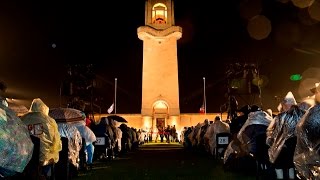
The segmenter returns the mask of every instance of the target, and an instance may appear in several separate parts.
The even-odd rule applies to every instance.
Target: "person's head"
[[[4,106],[8,107],[8,103],[5,97],[2,97],[0,94],[0,104],[4,105]]]
[[[297,103],[291,91],[290,90],[282,101],[281,104],[281,109],[282,111],[286,111],[290,109],[292,105],[297,105]]]
[[[315,95],[315,103],[318,103],[316,104],[320,103],[320,82],[316,83],[315,82],[315,87],[309,90]]]
[[[216,121],[220,121],[220,119],[221,121],[220,116],[216,116],[214,120],[216,123]]]
[[[4,94],[5,94],[7,88],[5,84],[4,83],[0,81],[0,103],[1,103],[6,106],[8,107],[8,103]]]
[[[249,105],[245,105],[238,110],[239,116],[246,115],[248,115],[250,113],[250,109],[251,109]]]
[[[209,124],[209,123],[208,119],[205,119],[204,122],[205,124]]]
[[[273,113],[272,108],[271,110],[270,108],[266,110],[266,112],[268,115],[273,116]]]
[[[298,105],[298,107],[302,110],[306,111],[314,105],[305,101],[302,102],[301,101]]]
[[[47,115],[49,114],[49,108],[40,98],[36,98],[32,101],[29,111],[32,112],[41,112]]]
[[[7,87],[4,83],[5,82],[1,82],[0,80],[0,96],[3,96],[6,91]]]
[[[250,108],[250,112],[252,112],[261,111],[261,108],[257,105],[252,105]]]

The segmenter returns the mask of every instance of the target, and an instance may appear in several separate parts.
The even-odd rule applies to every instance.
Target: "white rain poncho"
[[[200,129],[199,129],[196,137],[197,141],[197,145],[199,146],[204,145],[204,136],[207,131],[208,127],[209,129],[209,124],[207,118],[201,125]]]
[[[238,139],[234,139],[236,140],[232,140],[229,144],[226,150],[225,149],[224,158],[224,164],[225,164],[232,158],[236,158],[244,156],[243,150],[241,148],[241,144]],[[230,157],[233,155],[234,155],[234,157]]]
[[[304,177],[306,179],[319,179],[320,171],[319,172],[320,166],[320,104],[318,104],[311,108],[310,108],[297,124],[296,128],[297,142],[294,157],[294,163],[299,175]]]
[[[29,112],[22,116],[21,119],[24,124],[27,125],[30,134],[39,138],[40,138],[40,152],[39,157],[40,165],[43,166],[53,163],[57,163],[59,159],[59,153],[62,149],[62,145],[60,137],[60,133],[59,133],[57,124],[54,119],[49,116],[49,108],[43,103],[41,99],[35,98],[32,103]]]
[[[62,137],[68,138],[68,156],[69,160],[75,167],[79,167],[78,159],[79,157],[79,152],[82,147],[82,138],[80,133],[76,127],[66,123],[58,123],[58,129],[61,137]]]
[[[252,126],[261,125],[266,126],[266,128],[267,128],[272,120],[272,117],[267,113],[263,111],[257,111],[249,113],[248,118],[244,125],[242,127],[237,135],[238,140],[245,146],[249,145],[255,141],[254,137],[249,136],[246,134],[252,134],[247,130],[251,131],[248,128],[248,127],[254,125]],[[257,135],[260,133],[265,133],[265,131],[263,132],[256,132],[253,134]],[[254,128],[251,130],[258,131],[259,131],[258,128]],[[250,149],[243,148],[248,152],[250,152]]]
[[[304,114],[306,112],[302,110],[298,107],[299,106],[293,105],[288,111],[278,114],[272,121],[267,129],[267,143],[270,147],[268,151],[270,163],[271,161],[273,164],[278,157],[286,141],[290,138],[295,136],[295,129],[298,122]]]
[[[188,136],[188,137],[191,142],[192,146],[196,146],[197,144],[197,137],[196,139],[198,132],[199,130],[200,132],[200,129],[202,125],[203,124],[198,123],[193,129],[192,131]]]
[[[181,130],[180,139],[180,143],[183,144],[184,144],[185,141],[184,136],[185,131],[186,133],[187,128],[185,127]]]
[[[310,96],[312,97],[307,97],[302,100],[303,101],[298,104],[299,108],[306,111],[308,110],[315,105],[315,96]]]
[[[122,135],[123,133],[119,127],[115,127],[116,131],[117,142],[118,146],[118,150],[120,153],[121,149],[121,143]],[[143,142],[143,133],[140,134],[141,138],[140,136],[140,141]]]
[[[29,162],[32,156],[33,148],[34,147],[27,128],[23,122],[16,115],[16,113],[0,102],[0,167],[14,172],[23,172],[24,169]],[[13,174],[6,174],[9,175],[15,175]],[[7,175],[0,173],[3,175]]]
[[[226,132],[230,133],[230,129],[229,124],[226,123],[221,121],[222,120],[215,120],[208,128],[206,134],[204,135],[205,141],[206,142],[208,142],[209,148],[210,153],[213,155],[214,150],[216,146],[216,134]]]
[[[76,127],[80,133],[82,138],[86,139],[85,140],[86,145],[87,145],[96,141],[96,137],[94,133],[90,128],[86,126],[85,120],[81,121],[77,121],[69,122],[67,123]]]

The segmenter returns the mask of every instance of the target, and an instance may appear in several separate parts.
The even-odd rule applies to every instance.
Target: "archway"
[[[157,131],[159,127],[160,128],[165,128],[167,125],[167,119],[169,111],[169,107],[167,102],[163,100],[157,100],[153,105],[153,126]]]
[[[154,5],[152,9],[152,23],[157,24],[166,24],[167,22],[167,9],[166,5],[165,5],[162,3],[158,3]]]

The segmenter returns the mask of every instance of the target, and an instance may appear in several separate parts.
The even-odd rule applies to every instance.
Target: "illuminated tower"
[[[142,87],[142,106],[141,113],[143,117],[143,122],[145,127],[148,126],[154,129],[159,126],[173,125],[177,123],[180,114],[179,99],[178,66],[177,55],[177,40],[182,37],[182,28],[178,26],[175,26],[174,17],[174,9],[173,0],[146,0],[145,7],[145,26],[142,26],[137,29],[138,36],[143,42],[143,64]]]

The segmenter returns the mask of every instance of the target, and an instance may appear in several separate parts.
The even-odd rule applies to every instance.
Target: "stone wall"
[[[220,113],[209,113],[205,114],[191,113],[184,113],[186,114],[181,114],[180,117],[168,118],[167,120],[167,124],[170,125],[176,125],[177,130],[181,130],[185,127],[194,126],[200,123],[204,122],[205,118],[212,122],[217,115],[221,116],[221,115]],[[147,127],[151,127],[152,123],[152,117],[148,116],[144,116],[144,117],[140,114],[116,114],[126,119],[129,123],[125,123],[130,127],[133,127],[137,129],[144,129]],[[95,119],[97,123],[99,121],[101,117],[106,117],[110,114],[102,114],[100,115],[95,115]],[[227,117],[227,114],[225,113],[223,114],[222,114],[222,118],[224,121]]]

